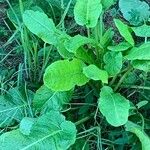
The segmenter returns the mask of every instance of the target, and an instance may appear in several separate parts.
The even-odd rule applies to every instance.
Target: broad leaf
[[[7,94],[3,96],[1,94],[0,99],[0,127],[4,127],[12,125],[16,122],[20,122],[25,115],[25,112],[29,113],[29,111],[28,104],[29,106],[31,102],[27,102],[27,97],[26,97],[28,94],[28,98],[32,99],[32,94],[29,93],[29,91],[27,91],[27,95],[26,96],[25,92],[23,88],[13,88],[8,91],[8,94]]]
[[[114,19],[115,24],[118,29],[120,33],[128,43],[130,43],[133,47],[134,45],[134,41],[129,29],[129,27],[120,20],[118,19]]]
[[[42,86],[37,90],[33,100],[33,106],[36,110],[37,112],[41,112],[41,110],[43,114],[44,113],[51,111],[49,110],[55,110],[60,111],[65,103],[67,103],[71,100],[73,91],[61,92],[55,92],[49,89],[45,86],[44,85]]]
[[[121,51],[125,51],[129,49],[131,47],[132,47],[129,43],[125,42],[122,42],[117,45],[113,46],[108,46],[107,49],[109,49],[109,50],[118,52]]]
[[[4,150],[8,150],[12,149],[12,147],[16,150],[20,150],[20,149],[24,150],[31,149],[29,150],[41,149],[45,149],[56,150],[60,149],[63,150],[67,150],[70,146],[70,145],[74,144],[76,137],[76,130],[75,126],[72,122],[68,121],[65,120],[65,117],[58,112],[56,111],[52,111],[38,118],[35,124],[33,125],[29,135],[23,135],[19,130],[15,130],[5,133],[0,136],[0,149]]]
[[[83,68],[83,73],[89,78],[95,80],[100,80],[104,83],[108,83],[108,73],[104,70],[99,69],[97,66],[93,65],[89,65],[89,66]]]
[[[104,65],[105,70],[109,73],[110,76],[114,76],[120,72],[122,67],[122,63],[123,59],[122,54],[121,52],[108,52],[104,55],[104,59],[105,67]]]
[[[54,91],[68,91],[75,87],[75,85],[81,86],[87,83],[89,80],[83,73],[82,71],[85,66],[85,65],[82,61],[77,59],[73,59],[72,61],[66,60],[60,60],[53,63],[47,68],[45,73],[44,76],[44,84],[49,88]]]
[[[149,43],[145,43],[138,47],[135,47],[133,48],[129,51],[127,56],[124,56],[129,60],[150,60],[150,49],[149,51],[150,47],[150,41]]]
[[[15,26],[15,27],[19,27],[22,23],[23,22],[22,17],[22,13],[20,9],[20,4],[16,3],[18,4],[12,5],[12,8],[9,8],[7,11],[7,15],[10,20]],[[31,10],[43,12],[43,10],[39,7],[36,5],[35,7],[34,2],[33,0],[26,0],[22,2],[23,8],[23,13],[25,10],[29,10],[29,9]]]
[[[68,40],[67,39],[65,43],[64,43],[67,50],[72,53],[76,53],[76,52],[80,47],[85,45],[86,44],[93,43],[94,45],[94,40],[88,38],[80,35],[77,35],[73,37]]]
[[[150,37],[150,26],[145,24],[144,25],[137,27],[132,27],[132,30],[135,32],[136,36],[143,37]]]
[[[112,89],[110,87],[104,86],[101,90],[100,96],[98,104],[100,111],[106,118],[107,122],[113,126],[117,127],[123,125],[128,121],[129,112],[130,104],[129,106],[129,101],[118,93],[114,93]]]
[[[142,150],[150,150],[150,139],[144,131],[143,132],[141,127],[137,125],[132,122],[128,121],[126,125],[125,126],[127,131],[134,133],[139,139],[142,145]]]
[[[47,15],[41,12],[37,11],[28,10],[24,12],[23,17],[23,21],[24,23],[30,31],[36,35],[40,38],[45,42],[50,44],[54,44],[55,45],[57,40],[56,39],[56,31],[57,31],[53,22],[51,19],[49,19]]]
[[[76,23],[83,26],[86,25],[86,27],[91,28],[95,27],[97,23],[99,17],[102,11],[102,3],[101,5],[100,0],[77,0],[74,10],[75,21],[78,22]]]
[[[149,72],[150,70],[150,61],[146,60],[136,60],[132,61],[132,64],[135,69],[144,70],[142,71]]]
[[[123,14],[124,18],[130,22],[130,23],[134,25],[138,25],[142,23],[147,20],[148,20],[148,19],[150,15],[149,5],[146,2],[138,0],[119,0],[119,5],[120,9]]]

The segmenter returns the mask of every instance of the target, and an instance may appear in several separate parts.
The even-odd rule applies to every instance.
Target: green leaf
[[[129,54],[124,57],[127,58],[129,60],[150,60],[150,49],[149,51],[150,47],[150,42],[146,43],[145,43],[138,47],[135,47],[131,49],[128,53]]]
[[[33,96],[28,90],[26,94],[24,90],[22,86],[22,88],[13,88],[8,91],[6,95],[0,95],[0,127],[6,127],[12,125],[16,122],[18,122],[22,120],[22,117],[23,119],[25,115],[25,111],[28,115],[29,112],[29,110],[28,106],[30,105],[30,101],[28,105],[27,102],[27,97],[25,96],[28,96],[28,98],[32,99],[32,95]]]
[[[86,44],[93,43],[94,45],[94,40],[88,38],[80,35],[75,35],[77,36],[72,37],[68,40],[64,41],[66,42],[64,43],[67,50],[72,53],[76,53],[76,52],[80,47],[85,45]]]
[[[57,36],[57,41],[58,39],[56,46],[57,49],[60,55],[64,58],[73,58],[74,56],[74,54],[73,53],[68,51],[65,46],[65,42],[69,40],[71,37],[63,33],[61,35]]]
[[[123,82],[123,84],[128,85],[135,85],[138,79],[137,76],[136,72],[129,72],[127,76],[125,78]]]
[[[29,30],[43,40],[45,42],[54,45],[57,49],[60,55],[64,58],[71,58],[75,55],[74,54],[70,52],[65,48],[64,43],[64,42],[70,38],[68,35],[56,29],[56,28],[51,18],[50,20],[47,15],[41,12],[29,10],[28,10],[24,12],[23,17],[24,24],[26,25]]]
[[[101,0],[101,4],[102,2],[103,8],[106,10],[110,8],[108,7],[110,7],[116,3],[116,0]]]
[[[43,48],[39,49],[38,53],[38,57],[44,57],[44,54],[46,56],[50,53],[52,53],[52,46],[44,46]]]
[[[31,130],[30,135],[23,135],[19,130],[15,130],[5,133],[0,136],[0,149],[4,150],[8,150],[12,149],[12,147],[16,150],[20,150],[20,149],[24,150],[31,149],[29,150],[42,149],[40,150],[44,149],[59,150],[57,149],[63,150],[67,150],[71,145],[75,143],[76,135],[76,130],[75,126],[72,122],[68,121],[65,120],[65,117],[58,112],[56,111],[52,111],[47,114],[43,115],[37,119],[36,123],[33,125]]]
[[[72,147],[72,150],[82,150],[80,149],[85,150],[90,150],[90,146],[89,142],[85,141],[87,140],[85,139],[81,138],[83,139],[77,139],[75,143]]]
[[[54,91],[68,91],[75,87],[75,85],[81,86],[87,83],[89,80],[83,73],[83,67],[85,67],[85,65],[82,61],[77,59],[73,59],[72,61],[66,60],[60,60],[53,63],[47,68],[45,73],[44,76],[44,84],[49,88]]]
[[[136,36],[143,37],[150,37],[150,26],[145,24],[144,25],[137,27],[132,27],[132,30],[135,32]]]
[[[134,133],[139,139],[142,145],[142,150],[150,150],[150,139],[144,131],[143,132],[141,127],[137,125],[132,122],[128,121],[126,125],[125,126],[127,131]]]
[[[19,128],[21,133],[25,135],[29,135],[31,132],[33,126],[36,120],[36,119],[31,118],[27,117],[26,117],[21,120]]]
[[[114,76],[120,72],[122,67],[122,63],[123,59],[122,54],[121,52],[107,52],[104,56],[104,61],[105,65],[104,67],[106,71],[107,71],[110,76]]]
[[[61,1],[59,0],[46,0],[47,2],[51,4],[51,5],[59,8],[60,10],[61,6]]]
[[[93,52],[91,50],[87,51],[87,49],[81,48],[79,48],[76,52],[75,57],[76,55],[76,58],[80,59],[84,62],[90,64],[95,64],[96,60],[95,62],[95,56]]]
[[[30,31],[36,35],[40,38],[45,42],[50,44],[54,44],[55,45],[57,40],[56,37],[56,31],[57,31],[53,22],[51,19],[49,19],[47,15],[41,12],[37,11],[28,10],[24,12],[23,17],[23,21],[24,23]]]
[[[115,24],[118,29],[120,33],[128,43],[130,43],[133,47],[134,45],[134,41],[129,29],[129,27],[120,20],[118,19],[114,19]]]
[[[124,18],[129,21],[132,25],[138,25],[144,22],[145,21],[147,21],[150,15],[149,5],[144,1],[136,0],[119,0],[119,5],[120,9],[123,14]]]
[[[20,4],[16,3],[18,4],[13,5],[11,9],[10,7],[7,11],[7,15],[10,20],[14,25],[15,27],[19,27],[22,23],[23,22],[22,17],[22,13],[20,9]],[[32,0],[26,0],[22,2],[23,8],[23,12],[26,10],[30,10],[28,9],[42,12],[44,11],[39,7],[34,5],[34,1]]]
[[[83,73],[89,78],[95,80],[100,80],[104,83],[108,83],[108,73],[104,70],[99,69],[97,66],[93,65],[89,65],[89,66],[83,68]]]
[[[106,48],[112,51],[120,52],[121,51],[125,51],[129,49],[131,47],[132,47],[129,43],[125,42],[122,42],[117,45],[113,46],[109,46]]]
[[[146,60],[134,60],[133,59],[132,64],[135,69],[142,70],[142,71],[149,72],[150,70],[150,61]]]
[[[46,0],[50,6],[51,6],[53,10],[55,15],[59,16],[57,17],[61,17],[61,12],[67,9],[68,3],[70,3],[70,0],[63,0],[63,4],[62,6],[62,1],[60,0]],[[73,15],[73,10],[76,0],[71,0],[71,3],[68,11],[67,14],[68,15],[72,17]],[[57,15],[57,14],[59,11],[59,14]]]
[[[113,32],[112,28],[109,28],[104,34],[100,40],[100,42],[101,46],[105,48],[106,47],[110,44],[110,41],[111,43],[114,35],[114,30]]]
[[[99,108],[101,113],[106,117],[107,122],[113,126],[117,127],[123,125],[128,121],[129,112],[130,104],[129,106],[129,101],[118,93],[114,93],[112,89],[110,87],[106,86],[104,86],[101,90],[100,96],[99,100],[98,105]]]
[[[145,101],[140,101],[140,102],[136,104],[137,108],[139,109],[143,107],[149,103],[148,101],[144,100]]]
[[[70,101],[72,97],[73,91],[61,92],[55,92],[51,90],[45,86],[44,85],[42,86],[37,90],[33,100],[33,106],[36,110],[38,112],[42,111],[42,113],[44,113],[48,112],[52,110],[55,110],[60,111],[65,103],[69,103],[69,101]]]
[[[74,14],[76,23],[83,26],[86,25],[87,28],[92,28],[96,26],[98,19],[102,11],[102,3],[101,5],[100,0],[77,0],[76,4],[74,8]]]

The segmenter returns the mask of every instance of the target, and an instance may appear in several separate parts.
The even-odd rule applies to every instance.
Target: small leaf
[[[134,41],[132,36],[129,30],[129,27],[120,20],[118,19],[114,19],[115,24],[118,29],[120,33],[128,43],[130,43],[133,47],[134,45]]]
[[[139,139],[142,145],[142,150],[150,150],[150,139],[144,131],[143,132],[141,127],[137,125],[132,122],[128,121],[126,125],[125,124],[126,130],[127,131],[134,133]]]
[[[104,61],[105,65],[104,67],[106,71],[107,71],[110,76],[114,76],[120,72],[122,67],[122,63],[123,59],[122,54],[121,52],[107,52],[104,56]]]
[[[94,40],[88,38],[80,35],[75,35],[77,36],[72,37],[64,43],[67,50],[72,53],[76,53],[76,52],[80,47],[86,45],[84,44],[94,43]]]
[[[57,41],[58,39],[56,46],[57,49],[60,55],[64,58],[73,58],[74,56],[74,54],[73,53],[68,51],[66,48],[64,43],[71,38],[71,37],[63,33],[61,35],[57,36]]]
[[[20,123],[20,127],[19,128],[21,133],[25,135],[29,135],[36,120],[32,118],[26,117],[22,119]]]
[[[75,20],[77,23],[78,24],[84,26],[85,24],[87,28],[92,28],[96,26],[98,19],[102,11],[102,6],[100,2],[100,0],[77,0],[76,4],[74,8],[74,12]]]
[[[33,125],[29,135],[25,135],[21,133],[19,129],[15,130],[5,133],[0,136],[0,149],[3,150],[9,150],[13,148],[13,149],[18,150],[29,150],[27,149],[33,150],[37,149],[40,150],[45,149],[56,150],[60,149],[61,150],[67,150],[71,145],[75,143],[76,135],[76,131],[77,133],[75,126],[72,122],[68,121],[65,120],[65,117],[58,112],[56,111],[52,111],[39,117],[34,125]]]
[[[49,19],[47,15],[41,12],[37,11],[28,10],[24,12],[23,17],[23,21],[24,23],[30,31],[36,35],[40,38],[45,42],[50,44],[54,44],[55,45],[57,40],[56,39],[56,31],[57,31],[53,22],[51,19]]]
[[[60,92],[55,92],[51,90],[45,86],[44,85],[42,86],[37,90],[33,100],[33,105],[36,110],[37,111],[43,113],[41,114],[48,112],[52,110],[55,110],[60,111],[65,103],[67,103],[71,100],[73,92],[74,91]]]
[[[82,61],[77,59],[73,59],[72,61],[66,60],[60,60],[53,63],[47,68],[45,73],[44,76],[44,84],[49,88],[54,91],[68,91],[72,89],[76,85],[81,86],[87,83],[89,80],[83,73],[83,67],[85,67],[85,65]]]
[[[100,44],[101,44],[103,48],[104,46],[104,48],[108,46],[112,40],[113,39],[114,33],[112,29],[113,28],[109,28],[104,34],[100,40]]]
[[[129,49],[131,47],[132,47],[129,43],[125,42],[122,42],[117,45],[113,46],[109,46],[106,48],[112,51],[120,52],[121,51],[125,51]]]
[[[113,126],[117,127],[123,125],[128,121],[129,112],[130,104],[129,106],[129,101],[118,93],[114,93],[112,89],[110,87],[106,86],[104,86],[101,90],[100,96],[99,100],[98,105],[99,108],[101,113],[106,117],[107,122]]]
[[[150,42],[142,44],[140,47],[135,47],[133,48],[129,51],[127,56],[124,57],[127,58],[129,60],[150,60],[150,49],[149,51],[150,47]]]
[[[145,101],[140,101],[140,102],[136,104],[137,108],[139,109],[144,106],[148,104],[148,101],[144,100]]]
[[[97,66],[93,65],[89,65],[89,66],[83,68],[83,73],[89,78],[95,80],[100,80],[104,83],[108,83],[108,73],[104,70],[99,69]]]
[[[136,72],[132,71],[134,72],[129,72],[127,76],[125,78],[123,82],[123,84],[128,85],[132,85],[136,84],[137,80],[138,80]]]
[[[88,52],[87,50],[83,48],[79,48],[76,52],[75,57],[76,55],[76,58],[80,59],[84,62],[90,64],[95,64],[95,62],[96,62],[94,53],[91,51],[89,50]]]
[[[137,27],[132,27],[132,30],[135,32],[136,36],[143,37],[150,37],[150,26],[145,24],[144,25]]]

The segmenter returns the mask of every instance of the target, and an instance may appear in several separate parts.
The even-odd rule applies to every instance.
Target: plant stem
[[[112,86],[115,82],[118,76],[118,74],[115,76],[114,76],[109,84],[109,86]]]
[[[90,114],[90,115],[83,118],[75,123],[76,127],[77,126],[89,120],[90,118],[91,120],[92,115],[93,117],[95,113],[94,113]]]
[[[127,76],[133,69],[134,68],[130,67],[127,72],[123,75],[114,89],[114,91],[117,91],[118,89],[121,85],[124,80]]]
[[[90,37],[90,30],[91,29],[87,28],[87,33],[89,39]]]
[[[125,88],[138,89],[146,90],[150,90],[150,87],[143,86],[133,85],[122,85],[119,87]]]
[[[100,16],[100,28],[99,35],[100,33],[99,38],[101,39],[103,35],[104,24],[103,23],[103,10]]]
[[[92,128],[91,128],[85,131],[78,133],[78,135],[80,135],[90,132],[94,130],[98,130],[99,127],[97,126]]]
[[[109,86],[112,86],[115,82],[119,75],[121,75],[123,73],[128,71],[131,67],[132,66],[129,66],[120,72],[115,76],[114,76],[109,84]]]

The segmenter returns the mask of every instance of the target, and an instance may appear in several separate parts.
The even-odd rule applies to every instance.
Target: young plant
[[[16,149],[40,149],[49,147],[49,149],[68,149],[71,145],[75,143],[77,131],[75,125],[78,125],[89,119],[93,114],[93,113],[74,124],[70,121],[66,121],[64,116],[60,112],[64,105],[70,101],[74,90],[78,89],[78,87],[89,85],[96,92],[97,104],[94,115],[96,122],[97,120],[97,111],[99,110],[111,126],[116,127],[124,126],[126,130],[133,133],[138,137],[142,144],[142,150],[150,150],[150,139],[143,130],[141,126],[134,124],[129,118],[137,109],[129,99],[119,93],[122,87],[126,86],[124,83],[130,73],[132,73],[134,69],[137,69],[145,71],[149,71],[150,53],[150,43],[146,41],[139,46],[134,40],[132,33],[134,31],[136,35],[146,38],[149,37],[149,33],[143,34],[142,29],[150,30],[150,26],[146,25],[139,27],[131,27],[127,25],[122,21],[118,19],[114,19],[114,22],[120,34],[125,39],[117,45],[112,43],[113,33],[112,29],[105,30],[103,20],[104,11],[112,5],[114,1],[96,0],[77,0],[77,1],[74,7],[74,18],[77,24],[84,27],[87,31],[87,35],[77,35],[71,36],[57,28],[52,19],[49,18],[45,13],[38,11],[28,10],[23,13],[23,22],[28,29],[46,43],[54,46],[58,51],[62,58],[50,64],[45,71],[43,79],[44,84],[37,92],[33,101],[33,106],[36,113],[41,115],[38,119],[32,120],[25,118],[21,121],[19,129],[3,134],[0,138],[1,146],[0,144],[0,149],[8,149],[12,147],[12,143],[17,139]],[[93,130],[100,132],[100,127],[96,126]],[[122,7],[123,0],[119,2]]]

